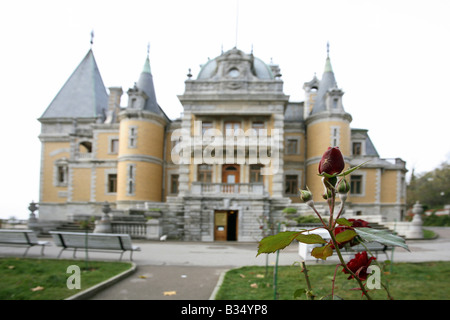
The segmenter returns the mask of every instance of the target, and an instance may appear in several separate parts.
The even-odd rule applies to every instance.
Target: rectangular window
[[[110,143],[109,153],[116,154],[118,153],[119,144],[119,140],[117,139],[112,139],[111,138]]]
[[[135,183],[136,169],[136,165],[134,164],[128,164],[127,167],[127,195],[134,195],[135,193]]]
[[[350,193],[353,194],[358,195],[362,194],[362,189],[363,177],[360,175],[352,175],[350,178]]]
[[[59,184],[63,184],[67,182],[67,166],[63,165],[59,165],[57,168],[57,180]]]
[[[352,151],[353,155],[361,155],[362,146],[361,142],[354,142],[352,145]]]
[[[131,126],[129,127],[128,138],[128,147],[131,148],[136,148],[137,146],[137,127],[135,126]]]
[[[298,193],[298,176],[296,175],[286,175],[285,178],[285,194],[288,195],[297,195]]]
[[[241,128],[241,122],[233,121],[226,121],[224,125],[225,131],[225,135],[227,130],[233,130],[233,131]]]
[[[250,183],[262,183],[263,181],[263,177],[261,174],[261,168],[264,166],[257,164],[253,165],[250,165],[250,175],[249,179]]]
[[[298,140],[296,139],[287,139],[286,144],[286,154],[298,154]]]
[[[172,194],[176,194],[178,193],[179,179],[179,175],[175,174],[173,175],[171,175],[170,182],[170,193]]]
[[[258,122],[253,122],[252,125],[252,129],[255,129],[257,134],[259,134],[260,130],[264,129],[265,127],[264,122],[260,121],[256,121]]]
[[[203,164],[198,166],[197,179],[198,182],[207,183],[211,183],[212,181],[212,167],[211,165],[207,165]]]
[[[213,123],[211,122],[202,122],[202,134],[203,136],[208,129],[212,129],[213,127]]]
[[[330,143],[332,147],[334,147],[339,146],[340,142],[340,127],[334,126],[332,127],[331,128],[331,139]]]
[[[108,193],[116,193],[117,191],[117,174],[108,174],[108,181],[107,179],[108,187]]]

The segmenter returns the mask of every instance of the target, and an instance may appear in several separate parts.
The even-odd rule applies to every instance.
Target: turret
[[[158,202],[162,200],[163,172],[163,158],[165,128],[169,120],[157,103],[150,66],[149,56],[147,55],[144,66],[137,83],[128,90],[128,106],[119,114],[120,128],[118,166],[118,179],[117,204],[119,208],[126,208],[132,205],[137,205],[152,201]]]
[[[312,191],[316,201],[320,200],[323,189],[320,181],[317,177],[317,167],[323,153],[330,147],[338,146],[343,154],[347,162],[351,154],[350,145],[351,134],[350,125],[352,118],[350,114],[345,112],[342,101],[342,97],[344,93],[337,85],[331,63],[328,49],[327,56],[323,74],[318,86],[317,92],[310,112],[305,117],[307,141],[306,167],[307,181],[308,186]]]

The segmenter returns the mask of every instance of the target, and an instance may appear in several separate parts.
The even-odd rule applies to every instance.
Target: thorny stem
[[[334,296],[335,282],[337,271],[338,268],[340,268],[338,267],[342,265],[338,264],[337,264],[335,269],[334,276],[332,280],[332,290],[331,297],[332,295],[332,300],[334,300]]]
[[[306,283],[307,283],[308,293],[307,291],[306,295],[309,300],[314,300],[314,295],[312,293],[312,289],[307,271],[306,265],[304,261],[301,262],[302,266],[302,271],[305,275]]]
[[[341,263],[344,268],[358,283],[363,293],[367,298],[368,300],[372,300],[365,288],[364,285],[357,275],[355,275],[354,272],[349,269],[346,264],[343,258],[337,243],[336,239],[332,230],[328,230],[330,235],[337,254]]]

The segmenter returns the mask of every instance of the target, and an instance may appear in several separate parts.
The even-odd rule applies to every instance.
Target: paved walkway
[[[256,256],[258,243],[208,242],[157,242],[138,240],[132,242],[141,247],[142,251],[133,253],[133,260],[137,266],[136,272],[99,293],[91,299],[124,300],[128,299],[139,300],[167,299],[174,300],[178,299],[187,300],[204,300],[209,299],[222,273],[232,268],[249,265],[265,266],[267,258],[270,266],[275,264],[276,254]],[[407,240],[410,252],[402,248],[396,248],[392,258],[396,262],[450,261],[450,228],[428,228],[438,233],[440,237],[435,240]],[[279,265],[291,265],[296,261],[300,261],[297,244],[293,244],[279,252]],[[115,253],[91,252],[88,257],[93,260],[102,260],[117,261],[119,255]],[[19,256],[24,253],[24,248],[0,247],[0,256]],[[60,250],[56,245],[45,248],[45,258],[56,258]],[[40,257],[40,248],[31,248],[27,257]],[[61,258],[72,259],[72,251],[62,253]],[[330,257],[326,263],[334,263],[337,257]],[[85,253],[79,252],[76,258],[83,259]],[[124,253],[123,261],[129,258],[129,253]],[[379,255],[379,260],[384,260],[383,255]]]

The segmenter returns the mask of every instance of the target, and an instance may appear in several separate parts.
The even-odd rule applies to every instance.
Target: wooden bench
[[[5,229],[0,229],[0,244],[6,245],[21,246],[27,246],[27,247],[23,256],[25,257],[31,247],[36,246],[41,246],[41,255],[44,255],[44,250],[45,246],[51,243],[47,241],[39,241],[36,235],[33,230]]]
[[[140,247],[132,245],[130,234],[120,234],[98,233],[71,232],[70,232],[50,231],[54,241],[57,246],[62,247],[62,249],[58,255],[58,259],[64,250],[69,249],[74,249],[73,257],[75,258],[77,249],[86,249],[86,243],[88,251],[121,251],[120,259],[121,261],[124,251],[130,251],[130,260],[132,260],[132,255],[134,251],[140,251]]]

